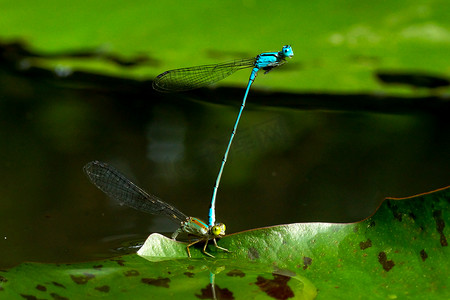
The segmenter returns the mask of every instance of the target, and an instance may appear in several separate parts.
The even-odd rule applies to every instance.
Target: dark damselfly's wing
[[[186,221],[187,216],[169,204],[163,201],[157,197],[146,192],[133,183],[116,169],[105,163],[97,161],[92,161],[84,166],[84,171],[89,178],[91,182],[111,198],[120,203],[128,206],[132,208],[152,214],[166,216],[178,223]]]
[[[158,75],[153,82],[153,88],[158,91],[163,92],[178,92],[190,90],[206,86],[219,81],[229,76],[238,70],[254,66],[255,58],[251,58],[216,64],[198,66],[178,69],[170,70]]]

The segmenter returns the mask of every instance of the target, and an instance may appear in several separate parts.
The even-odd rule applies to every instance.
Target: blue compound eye
[[[292,57],[294,54],[292,49],[290,45],[285,45],[282,49],[282,53],[287,57]]]

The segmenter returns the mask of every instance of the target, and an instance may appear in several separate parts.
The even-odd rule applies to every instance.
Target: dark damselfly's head
[[[291,46],[290,45],[287,45],[283,46],[281,53],[284,57],[292,57],[294,54]]]
[[[221,237],[225,235],[226,228],[225,224],[221,223],[217,223],[217,224],[211,227],[210,230],[210,236],[214,237],[213,238],[217,237]]]

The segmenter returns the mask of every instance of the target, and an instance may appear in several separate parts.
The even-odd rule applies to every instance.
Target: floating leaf
[[[290,270],[311,280],[319,290],[319,295],[333,295],[337,292],[343,293],[349,297],[360,294],[372,295],[382,298],[393,297],[428,296],[433,295],[438,296],[449,295],[450,280],[447,275],[450,269],[448,243],[450,214],[449,206],[450,200],[450,188],[431,193],[403,199],[386,199],[374,215],[360,222],[351,224],[309,223],[276,226],[229,235],[219,240],[219,245],[234,252],[225,254],[210,244],[208,251],[218,257],[242,260],[249,260],[253,262]],[[154,258],[160,256],[172,255],[179,256],[185,248],[181,243],[171,241],[163,237],[151,235],[139,253]],[[170,251],[166,252],[158,245],[166,242],[174,245]],[[191,249],[192,256],[201,256],[201,244],[196,250]],[[155,239],[165,240],[156,243]]]
[[[188,259],[159,262],[149,262],[134,254],[113,259],[90,263],[60,265],[27,263],[0,274],[0,299],[46,299],[50,298],[61,299],[72,299],[106,297],[114,299],[145,299],[150,296],[154,299],[164,299],[168,297],[179,299],[213,299],[213,294],[218,299],[313,299],[316,294],[316,288],[306,279],[292,272],[280,270],[274,271],[264,266],[241,262],[237,263],[230,260],[220,260]]]
[[[0,298],[71,298],[108,296],[115,299],[141,298],[151,296],[155,298],[211,299],[214,295],[219,299],[257,299],[261,298],[290,299],[313,299],[317,295],[317,299],[353,299],[357,298],[396,299],[412,298],[423,299],[449,299],[449,249],[448,245],[450,213],[450,188],[405,199],[386,199],[374,215],[358,223],[348,224],[309,223],[276,226],[232,234],[221,239],[218,244],[229,249],[233,253],[223,253],[210,244],[208,250],[219,258],[215,259],[205,257],[201,252],[203,246],[191,247],[192,256],[200,258],[186,259],[186,244],[172,240],[158,234],[151,235],[139,252],[145,259],[136,255],[129,255],[112,259],[88,263],[62,265],[25,263],[6,271],[0,272]]]

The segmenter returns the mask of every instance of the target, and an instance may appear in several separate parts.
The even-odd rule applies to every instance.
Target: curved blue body
[[[254,58],[250,59],[235,60],[235,61],[218,64],[199,66],[170,70],[160,74],[153,80],[153,89],[163,92],[174,92],[185,91],[197,88],[211,84],[223,79],[232,74],[238,70],[253,67],[250,75],[249,80],[239,112],[232,131],[231,136],[222,161],[214,187],[209,211],[208,224],[209,229],[216,225],[215,212],[215,205],[216,197],[221,178],[231,145],[236,132],[239,121],[243,111],[250,88],[256,77],[259,70],[265,70],[265,74],[272,69],[285,63],[285,59],[294,55],[291,45],[285,45],[280,52],[268,52],[262,53]],[[193,223],[188,222],[185,226],[180,227],[174,235],[177,236],[179,232],[189,230],[202,232],[204,223],[201,226],[192,219]]]
[[[266,70],[266,73],[270,71],[271,69],[276,67],[282,65],[287,57],[292,57],[294,54],[292,49],[290,45],[285,45],[280,52],[269,52],[263,53],[259,55],[255,58],[254,66],[250,75],[249,80],[245,94],[236,120],[234,125],[228,145],[225,152],[213,190],[213,194],[209,210],[209,216],[208,218],[209,226],[213,226],[216,222],[215,215],[215,203],[218,189],[223,171],[234,136],[235,136],[239,121],[243,111],[250,88],[255,79],[257,74],[260,69]]]

